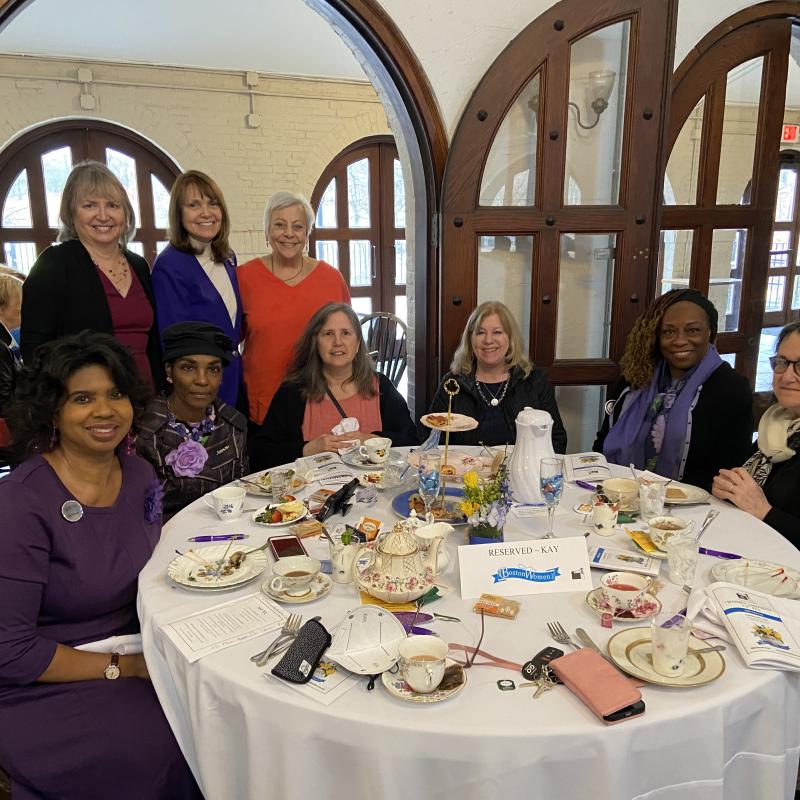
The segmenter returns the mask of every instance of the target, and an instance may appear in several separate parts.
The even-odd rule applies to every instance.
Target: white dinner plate
[[[304,512],[291,520],[272,523],[257,521],[257,517],[266,511],[266,510],[275,508],[275,504],[271,504],[256,511],[251,514],[251,521],[255,524],[271,528],[277,528],[291,525],[304,519],[310,515],[308,508],[304,508]]]
[[[683,674],[679,676],[664,676],[656,672],[652,665],[652,635],[649,627],[637,627],[624,630],[612,636],[607,645],[609,656],[619,668],[628,674],[647,682],[663,686],[688,688],[703,685],[719,678],[725,672],[725,661],[720,652],[711,652],[695,655],[691,651],[707,647],[706,643],[690,637],[688,654],[684,664]]]
[[[422,693],[412,690],[398,672],[392,675],[389,671],[382,672],[381,679],[383,684],[392,696],[401,700],[421,704],[439,703],[456,695],[463,689],[467,681],[466,670],[462,669],[463,681],[458,685],[450,689],[443,690],[437,689],[429,693]],[[452,659],[446,658],[446,668],[456,663]]]
[[[267,563],[267,555],[262,551],[255,551],[248,554],[238,569],[232,570],[229,574],[217,576],[214,572],[215,563],[226,555],[226,562],[235,551],[247,550],[244,546],[235,544],[229,549],[228,543],[193,549],[191,552],[196,558],[186,555],[179,555],[167,566],[167,574],[174,582],[191,589],[207,590],[221,590],[240,586],[254,579],[264,571]],[[209,562],[211,569],[205,567],[197,559]]]
[[[458,414],[451,414],[449,424],[447,422],[447,412],[438,412],[425,415],[421,417],[422,424],[429,428],[439,430],[446,432],[460,432],[472,430],[478,427],[478,421],[475,419],[466,415]]]
[[[770,562],[749,559],[722,560],[711,568],[711,575],[715,580],[727,582],[759,591],[778,597],[785,597],[791,599],[800,599],[800,573],[788,567]]]
[[[665,501],[665,505],[690,505],[704,503],[708,501],[710,496],[709,492],[699,487],[688,484],[672,481],[667,488],[667,497]],[[669,497],[670,489],[676,489],[681,491],[686,497]]]

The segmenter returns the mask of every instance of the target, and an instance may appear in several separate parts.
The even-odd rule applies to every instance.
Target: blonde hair
[[[75,225],[75,211],[79,202],[92,195],[96,195],[120,203],[125,213],[126,225],[120,236],[120,246],[125,248],[136,232],[136,222],[134,210],[123,185],[110,169],[100,162],[87,160],[77,164],[70,173],[65,184],[61,199],[59,214],[59,228],[58,241],[62,242],[79,239]]]
[[[509,347],[505,359],[508,368],[520,367],[526,377],[531,371],[533,366],[525,351],[521,334],[517,323],[507,306],[498,301],[488,301],[481,304],[471,313],[461,337],[459,345],[453,357],[450,369],[453,373],[467,375],[472,374],[475,368],[475,356],[472,346],[471,338],[475,331],[487,316],[498,315],[502,327],[509,339]]]
[[[4,309],[11,303],[15,296],[21,296],[23,284],[23,281],[16,277],[8,274],[0,274],[0,310]]]

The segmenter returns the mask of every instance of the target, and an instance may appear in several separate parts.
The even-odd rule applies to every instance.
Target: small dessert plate
[[[661,611],[662,605],[659,599],[655,595],[648,593],[644,593],[641,610],[633,611],[624,611],[613,613],[613,620],[623,623],[629,623],[638,622],[652,618],[656,614]],[[601,589],[597,588],[589,592],[586,597],[586,603],[593,611],[599,615],[606,613],[611,613],[611,609],[603,603],[602,598]]]
[[[383,684],[392,696],[404,701],[425,704],[442,702],[449,699],[459,693],[466,684],[467,680],[466,670],[462,669],[463,681],[458,685],[446,690],[437,689],[429,693],[422,693],[412,690],[398,672],[392,675],[389,671],[382,672],[381,679]],[[457,662],[447,657],[445,669]]]
[[[301,596],[295,596],[289,595],[282,591],[275,591],[270,587],[271,580],[265,581],[261,586],[261,591],[274,600],[281,603],[292,604],[303,604],[312,602],[325,596],[331,591],[333,583],[331,578],[327,574],[319,573],[312,582],[307,593]]]

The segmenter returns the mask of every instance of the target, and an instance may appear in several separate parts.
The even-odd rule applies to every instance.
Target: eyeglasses
[[[783,374],[791,364],[796,375],[800,378],[800,360],[793,361],[779,355],[777,355],[769,358],[770,365],[773,371],[778,374]]]

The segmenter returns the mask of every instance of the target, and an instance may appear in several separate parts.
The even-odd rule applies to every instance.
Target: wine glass
[[[440,480],[441,456],[438,452],[421,454],[418,471],[419,479],[419,493],[425,505],[427,523],[432,522],[431,508],[439,493],[441,485]]]
[[[547,508],[548,514],[548,531],[545,538],[554,538],[553,527],[553,521],[555,510],[560,500],[563,489],[563,459],[555,458],[545,458],[540,461],[540,486],[542,498]]]

